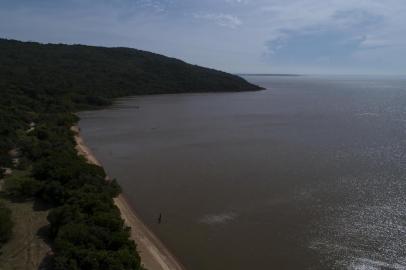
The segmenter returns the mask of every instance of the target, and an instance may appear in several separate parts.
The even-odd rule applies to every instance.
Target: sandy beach
[[[121,215],[125,222],[131,229],[131,237],[137,245],[137,249],[140,254],[142,263],[145,268],[149,270],[183,270],[185,269],[181,264],[169,251],[164,245],[147,227],[136,214],[123,195],[119,195],[114,201],[115,205],[119,208]],[[79,155],[81,155],[85,157],[89,163],[101,166],[101,164],[92,153],[90,149],[86,146],[83,139],[80,135],[80,131],[78,126],[73,126],[71,130],[75,132],[76,149]]]

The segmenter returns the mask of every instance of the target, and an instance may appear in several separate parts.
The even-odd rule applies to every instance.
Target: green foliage
[[[81,157],[77,155],[73,133],[69,128],[79,120],[72,112],[85,108],[92,108],[111,104],[111,99],[126,95],[189,92],[258,90],[259,88],[234,75],[185,63],[179,60],[139,50],[123,48],[106,48],[76,45],[72,46],[46,44],[0,39],[0,168],[15,167],[9,154],[10,149],[18,149],[20,162],[17,168],[26,172],[17,171],[5,181],[6,192],[11,196],[23,198],[36,197],[54,206],[48,217],[54,248],[53,266],[55,270],[79,269],[134,270],[141,269],[139,256],[134,242],[129,239],[130,234],[113,202],[113,198],[122,192],[116,180],[107,181],[103,168],[89,164]],[[0,242],[10,237],[12,225],[10,211],[0,205]]]
[[[62,102],[68,110],[74,103],[97,106],[109,104],[109,98],[133,94],[177,93],[182,92],[226,91],[256,90],[260,88],[252,85],[240,77],[215,70],[188,64],[182,61],[149,52],[126,48],[110,48],[75,45],[63,45],[43,44],[0,39],[0,73],[7,84],[12,85],[30,97],[42,101],[47,111]],[[53,99],[55,96],[62,97],[55,103]]]
[[[12,233],[13,223],[11,217],[11,212],[1,201],[0,204],[0,246],[7,241],[11,237]]]
[[[37,194],[42,188],[42,183],[37,180],[33,178],[25,171],[14,171],[12,175],[8,176],[4,179],[4,189],[7,195],[11,197],[18,198],[31,198]]]

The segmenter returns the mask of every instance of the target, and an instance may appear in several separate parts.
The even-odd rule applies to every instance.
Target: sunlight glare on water
[[[83,136],[112,177],[116,177],[133,206],[151,228],[190,270],[293,269],[406,269],[406,79],[393,77],[279,77],[249,77],[247,79],[268,89],[258,92],[186,94],[131,97],[118,100],[113,107],[103,110],[80,113]],[[157,226],[156,219],[159,212],[163,212],[163,223]]]

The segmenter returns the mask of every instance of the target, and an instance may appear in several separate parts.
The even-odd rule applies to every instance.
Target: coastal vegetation
[[[73,269],[143,269],[134,242],[130,240],[130,230],[125,225],[113,200],[121,191],[119,186],[115,180],[107,181],[103,168],[87,163],[84,157],[78,155],[75,148],[74,133],[70,128],[80,120],[73,112],[86,108],[96,108],[110,104],[113,98],[127,95],[190,92],[259,90],[260,88],[237,76],[214,70],[188,64],[176,59],[166,57],[156,54],[128,48],[108,48],[77,45],[47,44],[0,39],[0,178],[2,182],[2,197],[11,200],[36,200],[49,209],[47,236],[50,240],[53,252],[49,254],[52,267],[57,270]],[[8,240],[12,235],[12,212],[0,203],[0,243]],[[12,170],[12,175],[5,176],[5,169]]]

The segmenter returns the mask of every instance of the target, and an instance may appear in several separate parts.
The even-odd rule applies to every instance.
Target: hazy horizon
[[[406,29],[406,20],[403,15],[406,10],[406,4],[401,0],[377,1],[331,0],[327,1],[315,0],[294,0],[290,1],[272,0],[216,0],[195,1],[173,0],[129,0],[99,1],[91,0],[35,1],[27,0],[17,1],[5,0],[0,2],[0,36],[5,38],[46,43],[86,44],[113,47],[130,47],[154,52],[181,59],[187,62],[233,73],[332,74],[365,74],[400,75],[405,73],[406,59],[403,53],[406,48],[406,39],[403,34]]]

